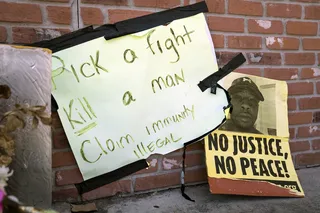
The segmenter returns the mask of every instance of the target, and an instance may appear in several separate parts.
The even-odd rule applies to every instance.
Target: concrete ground
[[[207,184],[186,187],[186,193],[193,199],[195,199],[195,203],[186,200],[181,196],[180,189],[174,189],[151,193],[119,198],[119,197],[108,198],[95,201],[99,213],[146,213],[150,212],[155,213],[200,213],[204,212],[225,213],[252,213],[256,212],[263,213],[313,213],[320,212],[320,167],[298,170],[297,172],[305,194],[305,198],[272,198],[254,197],[238,196],[216,195],[211,195]],[[65,213],[70,212],[70,205],[66,203],[57,203],[52,207],[61,213]]]

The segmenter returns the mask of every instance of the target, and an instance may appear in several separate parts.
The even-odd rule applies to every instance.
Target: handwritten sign
[[[288,138],[258,134],[251,134],[217,130],[208,135],[205,139],[206,161],[208,172],[210,189],[212,193],[225,194],[254,195],[252,196],[273,196],[296,197],[304,197],[304,193],[293,165],[289,145]]]
[[[209,90],[202,92],[197,85],[203,79],[218,70],[214,49],[209,31],[203,14],[199,14],[192,17],[176,20],[166,26],[160,26],[137,33],[109,40],[101,37],[53,54],[52,93],[59,107],[58,112],[68,139],[84,180],[106,173],[156,153],[163,154],[182,148],[184,143],[202,137],[220,125],[225,118],[224,108],[229,104],[225,90],[218,89],[216,94],[211,94]]]

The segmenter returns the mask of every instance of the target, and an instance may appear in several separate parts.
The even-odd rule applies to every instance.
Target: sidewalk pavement
[[[179,189],[174,189],[145,194],[136,195],[129,197],[117,197],[102,199],[95,201],[99,213],[174,213],[242,213],[302,213],[320,213],[320,167],[302,169],[297,171],[302,187],[305,193],[305,198],[276,198],[254,197],[241,196],[219,195],[214,195],[209,192],[209,186],[206,184],[195,186],[186,186],[186,194],[196,201],[193,203],[183,198]],[[54,203],[53,208],[61,213],[65,213],[70,212],[70,204],[64,203]]]

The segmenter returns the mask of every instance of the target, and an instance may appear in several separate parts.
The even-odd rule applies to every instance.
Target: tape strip
[[[144,160],[140,160],[133,163],[127,165],[111,172],[107,173],[91,179],[82,182],[75,185],[80,195],[100,187],[118,180],[124,177],[132,174],[140,170],[147,168],[148,166],[147,162]]]
[[[119,36],[130,34],[149,29],[157,26],[164,25],[175,20],[195,15],[199,13],[209,12],[205,1],[204,1],[190,5],[182,7],[178,7],[171,9],[139,17],[132,19],[127,20],[116,23],[115,26],[119,32]],[[104,36],[107,39],[114,38],[108,34]]]
[[[182,166],[181,179],[181,193],[183,197],[187,200],[192,201],[190,202],[195,202],[195,200],[191,199],[185,192],[185,178],[184,180],[185,176],[185,159],[186,145],[184,145],[183,152],[183,160],[182,164],[183,168]]]
[[[181,177],[180,175],[181,186],[180,188],[182,196],[186,199],[192,202],[195,202],[195,200],[191,199],[185,192],[185,187],[186,189],[185,182],[185,165],[186,151],[186,147],[189,145],[199,141],[199,140],[203,138],[207,135],[219,128],[226,120],[226,116],[221,123],[220,125],[219,125],[214,129],[195,139],[184,144],[183,151],[182,160],[183,158],[182,166]],[[225,93],[227,97],[228,102],[228,106],[225,107],[224,110],[231,107],[231,98],[228,92],[222,87],[218,84],[217,83],[217,88],[218,88],[222,89]]]
[[[230,107],[230,97],[227,91],[218,84],[218,81],[222,79],[224,77],[243,64],[246,60],[242,53],[241,53],[236,56],[230,61],[222,68],[221,68],[216,72],[206,78],[198,84],[198,85],[203,93],[206,89],[211,88],[211,93],[216,94],[216,89],[219,88],[223,89],[226,92],[229,105],[227,108]],[[183,161],[182,165],[181,178],[181,193],[184,198],[192,202],[196,201],[192,199],[185,193],[185,178],[184,180],[185,174],[185,161],[186,155],[185,153],[187,144],[184,144],[183,157],[182,155]],[[225,119],[224,121],[220,124],[224,123]]]
[[[106,24],[94,29],[93,26],[89,26],[53,39],[26,45],[28,46],[46,48],[50,49],[54,53],[80,44],[100,37],[104,36],[107,40],[134,33],[138,32],[171,22],[177,19],[185,18],[191,16],[201,13],[208,12],[208,8],[205,1],[182,7],[178,7],[168,10],[139,17],[118,22],[114,24]],[[51,104],[52,112],[56,112],[58,110],[58,106],[53,96],[51,96]]]
[[[114,24],[106,24],[96,28],[95,29],[91,26],[75,31],[71,33],[60,36],[61,37],[26,45],[29,46],[47,48],[51,49],[53,53],[66,49],[71,47],[103,36],[107,39],[111,39],[130,34],[138,32],[155,27],[160,25],[164,25],[175,20],[192,16],[197,14],[202,13],[208,12],[208,8],[205,1],[182,7],[177,7],[172,9],[151,14],[139,17],[118,22]]]
[[[220,80],[236,69],[243,64],[246,60],[242,53],[240,53],[228,62],[224,67],[219,69],[219,70],[206,78],[199,83],[198,85],[201,91],[204,92],[206,89],[211,88],[211,92],[212,94],[216,94],[216,90],[218,83],[219,79]]]

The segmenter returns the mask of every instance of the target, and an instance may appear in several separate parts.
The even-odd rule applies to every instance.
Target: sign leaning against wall
[[[225,194],[237,194],[242,195],[265,196],[304,197],[304,193],[293,165],[289,144],[289,137],[287,101],[287,82],[236,73],[232,73],[220,81],[222,86],[228,90],[231,100],[232,110],[226,110],[227,120],[215,131],[208,135],[205,139],[206,160],[210,189],[212,193]]]
[[[203,12],[190,17],[176,20],[165,26],[160,26],[137,33],[108,40],[101,37],[58,52],[53,55],[52,93],[59,107],[58,113],[69,141],[72,150],[84,179],[85,180],[110,172],[136,161],[147,158],[151,154],[165,154],[183,147],[184,143],[201,138],[219,126],[225,119],[224,109],[230,104],[225,90],[219,87],[214,95],[208,90],[202,93],[197,84],[218,69],[216,58],[209,30]]]

